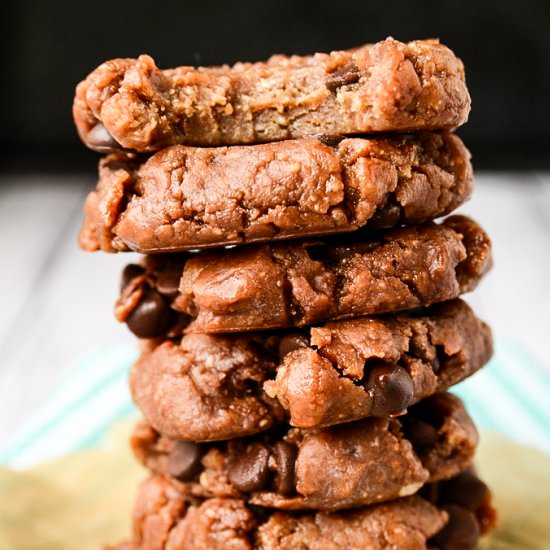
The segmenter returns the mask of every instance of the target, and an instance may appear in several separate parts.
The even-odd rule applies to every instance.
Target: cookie
[[[305,326],[326,321],[410,309],[455,298],[473,289],[491,266],[491,244],[487,235],[477,223],[463,216],[452,216],[439,225],[432,223],[377,233],[370,233],[329,240],[268,244],[197,254],[148,256],[142,266],[131,266],[124,272],[122,293],[115,308],[116,319],[125,322],[136,335],[143,338],[174,336],[179,332],[222,333]]]
[[[88,196],[85,206],[85,219],[80,235],[80,247],[90,251],[101,249],[110,252],[130,250],[146,253],[181,250],[354,231],[361,227],[388,227],[403,223],[418,223],[447,214],[464,202],[471,194],[473,182],[469,153],[458,137],[447,133],[422,133],[374,139],[352,138],[328,145],[317,139],[304,139],[250,146],[213,148],[171,147],[157,153],[147,160],[123,153],[112,154],[100,162],[98,187]]]
[[[318,509],[335,510],[367,505],[414,494],[426,483],[450,478],[467,469],[471,464],[478,438],[476,430],[458,398],[442,392],[429,397],[409,409],[408,414],[395,418],[370,418],[319,430],[305,430],[283,426],[254,436],[217,443],[197,443],[163,437],[144,421],[138,425],[132,438],[132,447],[137,458],[153,472],[171,477],[181,490],[199,497],[225,497],[244,498],[251,504],[290,510]]]
[[[469,113],[470,99],[465,82],[463,63],[451,51],[436,40],[415,41],[406,44],[390,38],[378,43],[349,50],[302,57],[277,55],[264,62],[205,68],[182,67],[160,71],[151,57],[143,55],[136,59],[115,59],[102,64],[77,86],[73,114],[79,135],[87,146],[101,152],[122,148],[148,152],[177,144],[208,146],[269,142],[318,134],[353,134],[386,131],[410,131],[454,128],[465,122]]]
[[[473,550],[480,536],[492,530],[496,523],[496,515],[491,505],[491,495],[486,485],[472,473],[467,478],[459,477],[447,482],[454,486],[455,494],[438,494],[441,484],[431,485],[423,496],[413,496],[354,510],[329,513],[321,511],[304,513],[297,515],[250,506],[240,499],[214,498],[203,500],[194,499],[179,491],[168,480],[155,475],[141,484],[133,514],[133,540],[116,548],[119,550],[253,550],[331,550],[354,549],[385,550],[448,550],[452,549]],[[454,497],[457,493],[469,495],[467,499]]]
[[[411,405],[434,393],[443,391],[474,373],[488,361],[493,350],[490,328],[477,318],[465,302],[456,300],[413,312],[333,322],[299,332],[223,335],[187,334],[179,342],[168,341],[143,352],[131,369],[130,385],[134,401],[154,428],[168,437],[198,441],[212,441],[252,435],[286,422],[298,428],[319,428],[371,416],[386,417],[401,413]]]

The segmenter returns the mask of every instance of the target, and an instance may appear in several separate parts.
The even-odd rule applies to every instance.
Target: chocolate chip
[[[190,317],[184,313],[176,312],[171,312],[171,317],[172,317],[170,325],[165,334],[166,338],[177,338],[181,337],[185,328],[189,325],[190,321]]]
[[[468,470],[457,476],[447,481],[439,483],[439,490],[440,494],[439,499],[441,503],[458,505],[474,513],[480,506],[488,494],[488,486],[480,480],[472,470]]]
[[[269,480],[269,470],[268,465],[270,452],[266,446],[259,442],[255,442],[248,445],[242,454],[229,456],[228,473],[231,483],[239,490],[243,492],[251,492],[263,489],[267,484]]]
[[[134,334],[140,338],[154,338],[163,335],[168,327],[171,315],[170,309],[164,298],[154,290],[149,288],[144,291],[142,298],[137,306],[126,319],[127,326]]]
[[[479,523],[473,513],[458,506],[450,505],[441,507],[449,514],[449,520],[442,530],[433,537],[432,542],[441,550],[472,550],[476,545],[480,535]]]
[[[344,138],[344,136],[340,135],[318,134],[313,136],[313,137],[317,139],[322,143],[330,147],[336,147]]]
[[[193,442],[180,440],[175,443],[167,458],[167,471],[169,475],[183,482],[192,480],[200,471],[202,467],[201,462],[201,451],[199,445]]]
[[[137,264],[128,264],[124,269],[122,273],[121,280],[121,286],[120,284],[121,291],[129,284],[131,280],[143,274],[145,270],[144,268]]]
[[[391,197],[386,202],[384,206],[376,210],[373,216],[369,220],[369,230],[372,234],[373,231],[393,227],[402,223],[402,219],[403,207],[398,203],[394,203],[395,199]]]
[[[373,398],[373,407],[371,412],[373,416],[385,417],[403,412],[412,402],[414,397],[414,388],[412,380],[409,374],[404,368],[397,365],[381,365],[371,367],[368,378],[367,387]]]
[[[281,360],[289,353],[297,349],[307,347],[307,339],[303,336],[299,334],[289,334],[282,337],[279,344],[278,350],[279,352],[279,356]]]
[[[103,124],[97,123],[88,133],[86,137],[86,142],[88,146],[96,151],[103,153],[107,153],[112,152],[120,148],[119,144],[114,139],[106,129]]]
[[[179,292],[179,285],[182,273],[181,267],[171,266],[158,274],[156,280],[156,290],[168,298],[171,299],[175,298]]]
[[[407,439],[409,439],[415,450],[420,451],[433,447],[436,443],[438,439],[438,433],[436,428],[430,424],[422,420],[407,416],[404,420],[403,430]]]
[[[275,483],[275,488],[278,493],[282,495],[289,495],[295,493],[296,486],[295,481],[295,464],[297,452],[296,447],[286,442],[277,442],[274,447],[274,454],[276,466]]]
[[[335,92],[339,87],[355,83],[360,79],[361,74],[358,68],[352,63],[339,68],[333,72],[327,77],[326,86],[331,92]]]

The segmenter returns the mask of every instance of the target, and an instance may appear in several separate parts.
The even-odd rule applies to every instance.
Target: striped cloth
[[[76,367],[49,400],[5,448],[0,450],[0,465],[23,469],[64,454],[100,445],[111,425],[119,420],[138,415],[129,395],[127,384],[128,370],[136,355],[136,351],[126,348],[117,348],[100,351],[88,357]],[[513,440],[536,447],[550,454],[550,373],[513,342],[497,340],[496,351],[490,363],[476,375],[453,388],[453,392],[463,398],[470,413],[480,428],[497,431]]]

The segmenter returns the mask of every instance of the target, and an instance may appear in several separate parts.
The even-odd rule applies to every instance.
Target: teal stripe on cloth
[[[138,414],[131,401],[127,384],[129,367],[135,359],[137,352],[126,348],[114,348],[100,351],[89,356],[76,367],[47,402],[8,446],[0,451],[0,464],[22,469],[66,453],[100,446],[112,423]],[[478,426],[483,429],[495,430],[514,440],[534,446],[550,454],[550,373],[513,342],[497,340],[495,355],[489,364],[474,376],[453,388],[453,392],[463,399],[469,412]]]
[[[550,378],[550,373],[535,361],[529,354],[511,342],[498,340],[495,354],[490,363],[477,374],[453,388],[453,392],[461,397],[474,420],[480,427],[495,430],[516,441],[534,446],[550,454]]]
[[[25,468],[67,453],[89,448],[99,443],[111,425],[118,420],[136,413],[130,398],[128,387],[128,376],[129,368],[138,353],[127,348],[112,348],[91,354],[84,359],[60,385],[47,402],[34,416],[8,446],[0,451],[0,464],[18,468]]]

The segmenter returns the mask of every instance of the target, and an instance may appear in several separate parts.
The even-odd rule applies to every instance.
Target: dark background
[[[149,52],[161,68],[189,64],[207,65],[264,59],[274,52],[300,54],[346,48],[391,36],[404,41],[417,38],[438,37],[465,61],[473,105],[470,122],[458,131],[472,151],[476,168],[550,168],[550,2],[517,0],[455,1],[289,1],[121,0],[82,2],[75,0],[21,0],[17,2],[1,2],[2,49],[0,97],[1,169],[10,172],[33,171],[93,171],[98,157],[79,143],[70,118],[74,86],[101,62],[112,57],[132,57]]]

